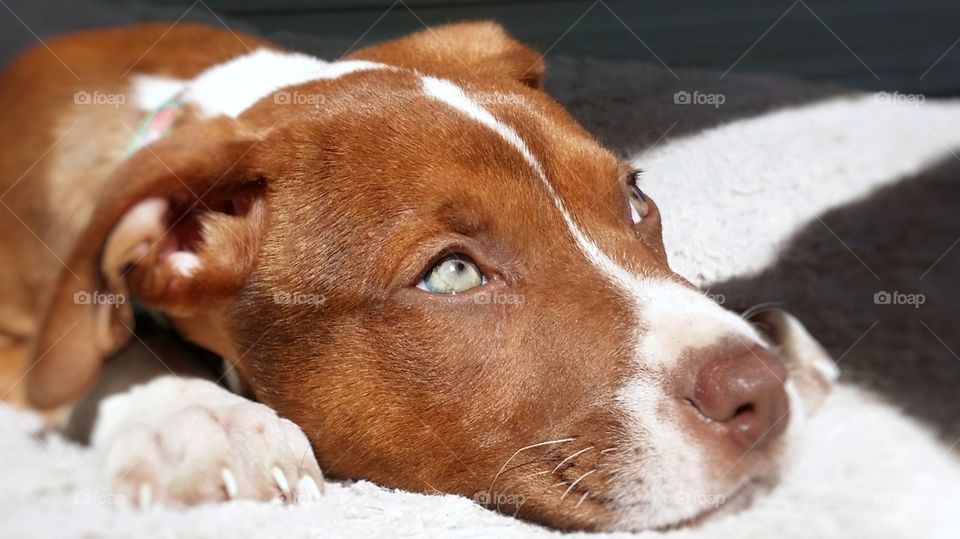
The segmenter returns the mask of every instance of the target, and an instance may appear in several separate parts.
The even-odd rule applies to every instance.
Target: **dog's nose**
[[[787,426],[789,409],[788,400],[784,387],[786,372],[782,362],[769,352],[760,348],[752,348],[741,354],[719,356],[709,360],[700,370],[695,380],[692,401],[702,415],[718,424],[744,449],[751,449],[776,438]]]

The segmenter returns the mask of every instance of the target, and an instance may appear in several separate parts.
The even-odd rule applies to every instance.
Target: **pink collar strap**
[[[182,107],[181,93],[178,93],[166,101],[158,108],[148,114],[141,122],[127,150],[128,155],[160,139],[170,131]]]

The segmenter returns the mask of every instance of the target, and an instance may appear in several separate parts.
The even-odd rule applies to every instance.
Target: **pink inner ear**
[[[108,237],[101,262],[101,272],[110,287],[116,289],[123,287],[122,281],[131,266],[143,263],[166,264],[174,273],[184,277],[192,277],[202,264],[198,254],[204,241],[204,223],[207,215],[214,214],[236,217],[246,217],[253,208],[254,201],[263,188],[262,182],[256,181],[225,196],[212,196],[203,200],[179,201],[158,197],[147,198],[128,210],[115,226]],[[152,251],[154,256],[147,256]]]
[[[130,264],[134,264],[146,255],[151,246],[163,237],[170,205],[166,199],[157,197],[143,200],[127,211],[114,227],[107,239],[101,261],[101,271],[112,288],[121,285],[122,274]]]
[[[179,274],[189,277],[199,266],[199,260],[194,251],[201,239],[201,229],[197,214],[189,213],[181,214],[179,220],[173,221],[172,203],[165,198],[155,197],[143,200],[127,211],[115,226],[108,237],[101,262],[101,271],[110,289],[117,290],[125,289],[123,281],[129,268],[140,263],[168,263]],[[152,249],[160,256],[156,258],[146,256]]]

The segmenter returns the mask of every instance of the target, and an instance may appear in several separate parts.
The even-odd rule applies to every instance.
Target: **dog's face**
[[[204,202],[193,208],[177,186],[156,191],[159,180],[116,197],[135,200],[114,212],[100,268],[129,268],[124,277],[101,276],[108,285],[128,286],[147,303],[166,311],[185,335],[229,358],[257,398],[299,424],[311,439],[325,473],[408,489],[460,493],[502,511],[561,527],[608,529],[664,527],[693,522],[721,507],[736,507],[774,479],[790,444],[788,432],[816,403],[829,384],[829,374],[816,371],[826,356],[792,319],[778,312],[764,314],[768,334],[715,304],[670,270],[662,243],[660,211],[642,188],[642,175],[600,146],[538,87],[539,60],[490,25],[445,28],[361,52],[357,57],[400,67],[360,71],[333,81],[308,82],[287,91],[323,96],[323,110],[262,99],[228,125],[217,119],[198,123],[193,137],[159,141],[148,155],[133,158],[122,174],[151,166],[166,177],[156,161],[190,181]],[[461,65],[447,62],[478,39],[497,55]]]

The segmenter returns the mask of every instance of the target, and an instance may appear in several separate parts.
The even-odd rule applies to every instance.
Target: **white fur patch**
[[[169,257],[169,263],[181,276],[186,277],[192,276],[200,266],[200,261],[197,255],[193,253],[184,251],[173,252]]]
[[[133,92],[133,101],[138,108],[150,111],[158,109],[183,90],[186,86],[187,82],[183,80],[160,76],[135,74],[131,76]]]
[[[179,81],[171,78],[140,75],[133,77],[134,101],[144,109],[154,109],[164,101],[183,91],[183,102],[197,106],[202,113],[210,116],[221,115],[236,117],[258,101],[280,89],[315,80],[334,79],[355,72],[373,69],[387,69],[385,65],[372,62],[352,60],[348,61],[328,62],[305,54],[273,51],[265,49],[260,49],[211,67],[190,81]]]

